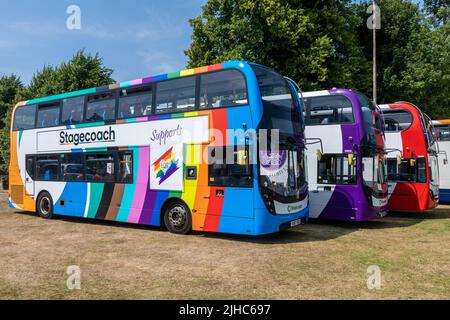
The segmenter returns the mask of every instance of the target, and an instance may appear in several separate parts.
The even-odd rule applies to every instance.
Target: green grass
[[[45,221],[30,213],[21,213],[8,209],[5,194],[0,194],[0,299],[239,299],[450,299],[450,207],[441,207],[431,213],[415,214],[399,214],[363,224],[313,222],[286,232],[257,238],[196,233],[188,236],[177,236],[152,228],[61,218]],[[77,264],[81,269],[81,290],[71,291],[66,288],[66,267]],[[382,271],[382,287],[379,291],[366,289],[368,265],[378,265]]]

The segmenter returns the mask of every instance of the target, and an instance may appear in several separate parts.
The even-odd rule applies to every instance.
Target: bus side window
[[[340,155],[335,155],[323,154],[318,163],[318,176],[317,181],[321,184],[328,184],[347,185],[356,183],[356,159],[353,159],[353,164],[349,164],[348,155],[344,154]]]
[[[86,168],[86,180],[90,182],[115,182],[115,164],[114,157],[112,153],[101,153],[99,154],[86,154],[86,162],[85,160]]]
[[[35,178],[35,157],[33,156],[27,156],[26,159],[26,170],[28,175],[34,180]]]
[[[133,183],[133,158],[132,151],[126,151],[122,152],[119,152],[118,155],[119,167],[118,178],[118,182],[121,183]]]
[[[83,121],[84,103],[84,97],[77,97],[63,100],[62,117],[62,125],[73,125],[81,123]]]
[[[209,186],[228,187],[252,187],[252,168],[248,160],[248,150],[245,150],[244,146],[239,147],[235,146],[233,147],[210,147],[208,154],[209,157],[208,162],[209,182]]]
[[[36,108],[35,104],[30,106],[24,106],[17,108],[17,109],[14,114],[14,121],[13,130],[16,131],[22,130],[33,129],[35,128],[35,122]]]
[[[427,181],[427,175],[426,164],[426,160],[422,158],[420,158],[416,160],[417,162],[417,181],[420,183],[426,183]],[[431,173],[430,180],[434,181],[433,180],[434,178],[432,175],[433,169],[432,171],[430,166],[430,175]]]
[[[49,156],[38,156],[36,163],[36,180],[41,181],[58,181],[58,171],[59,165],[58,156],[54,155]]]
[[[114,120],[116,119],[115,110],[116,100],[113,93],[104,93],[106,94],[101,94],[93,96],[88,97],[88,101],[86,111],[86,121],[91,122],[98,122]]]
[[[121,119],[138,117],[145,116],[150,116],[152,111],[152,94],[151,90],[147,89],[138,91],[134,91],[126,89],[121,91],[119,103],[119,111],[118,118]]]
[[[156,113],[159,114],[168,113],[183,112],[195,109],[196,91],[196,76],[189,76],[191,77],[179,78],[157,83],[156,96]]]
[[[83,157],[83,153],[71,153],[69,154],[61,155],[61,177],[63,181],[69,182],[84,181],[84,174]]]
[[[224,107],[228,107],[248,104],[247,91],[245,79],[241,73],[237,70],[233,70],[232,69],[212,73],[208,73],[201,76],[200,103],[200,109],[206,109]]]
[[[37,127],[39,128],[43,128],[57,126],[61,123],[59,123],[60,113],[60,105],[58,102],[57,104],[43,105],[39,106],[38,108],[38,112]]]

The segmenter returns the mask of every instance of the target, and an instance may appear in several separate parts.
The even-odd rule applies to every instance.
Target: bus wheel
[[[190,211],[188,207],[182,202],[177,201],[173,201],[166,206],[164,213],[164,223],[167,229],[171,232],[177,234],[188,234],[192,229],[192,219]]]
[[[37,200],[37,211],[40,217],[44,218],[45,219],[51,219],[53,216],[53,202],[51,197],[49,193],[48,192],[44,192],[39,195],[39,196]]]

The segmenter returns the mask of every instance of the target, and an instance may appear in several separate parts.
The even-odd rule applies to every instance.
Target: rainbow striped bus
[[[174,233],[185,234],[193,230],[198,231],[253,235],[272,233],[301,224],[308,218],[308,191],[305,177],[304,142],[304,120],[298,110],[301,105],[293,83],[269,68],[244,61],[232,61],[215,65],[21,102],[14,109],[11,128],[9,194],[9,203],[12,208],[36,212],[45,219],[60,215],[164,227]]]

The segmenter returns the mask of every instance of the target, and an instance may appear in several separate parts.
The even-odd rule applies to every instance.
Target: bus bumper
[[[259,209],[255,210],[254,235],[263,235],[268,234],[275,233],[301,225],[307,222],[309,217],[309,208],[306,208],[295,214],[281,215],[273,215],[269,213],[267,209]]]

